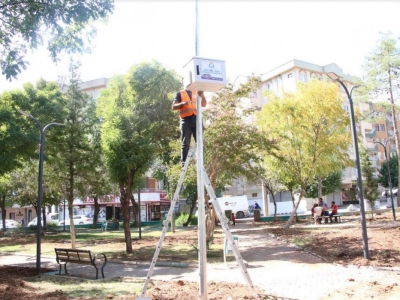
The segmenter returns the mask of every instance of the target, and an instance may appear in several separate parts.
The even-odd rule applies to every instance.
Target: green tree
[[[374,169],[371,162],[369,158],[369,153],[363,145],[360,149],[360,161],[362,174],[364,178],[363,183],[363,192],[364,198],[369,204],[371,208],[372,216],[373,220],[373,214],[375,206],[375,202],[377,201],[379,195],[378,190],[378,180],[374,176]]]
[[[398,186],[398,159],[397,155],[396,155],[389,157],[389,170],[392,183],[392,187],[394,187]],[[389,180],[387,168],[386,161],[385,161],[378,170],[379,174],[378,175],[378,183],[385,187],[385,188],[389,188]]]
[[[79,188],[82,181],[93,172],[96,157],[94,158],[93,151],[95,151],[93,144],[93,132],[94,122],[90,117],[90,110],[91,96],[81,91],[79,87],[80,79],[78,71],[79,65],[71,61],[70,68],[70,77],[67,91],[64,95],[66,99],[64,114],[65,122],[57,141],[51,144],[49,148],[54,147],[52,153],[55,153],[49,159],[49,166],[52,172],[52,177],[44,178],[53,186],[57,186],[62,194],[62,199],[67,199],[69,212],[71,240],[71,247],[75,249],[75,228],[73,222],[73,203],[75,198],[79,196],[87,196]]]
[[[246,106],[244,100],[249,98],[249,95],[259,90],[261,83],[258,78],[253,77],[246,83],[234,90],[232,86],[228,86],[214,95],[207,108],[204,112],[204,123],[206,127],[204,131],[204,165],[206,172],[210,179],[211,185],[214,191],[221,187],[231,184],[232,178],[245,178],[248,182],[253,182],[258,179],[256,173],[256,165],[260,163],[259,148],[269,149],[270,144],[251,121],[255,113],[255,109],[251,107]],[[207,209],[206,227],[207,233],[207,239],[212,239],[215,223],[215,212]]]
[[[20,167],[23,160],[29,158],[35,158],[39,157],[37,145],[40,139],[40,133],[36,123],[32,120],[18,113],[18,110],[22,110],[32,115],[40,121],[43,125],[62,120],[63,106],[63,101],[62,94],[58,86],[55,82],[48,82],[41,79],[34,85],[30,83],[24,85],[23,89],[19,89],[5,92],[0,95],[0,175],[13,171],[16,168]],[[53,128],[46,133],[46,140],[53,141],[57,136],[58,130]]]
[[[386,33],[381,36],[376,47],[370,53],[367,57],[363,67],[365,71],[365,84],[370,97],[375,100],[387,99],[390,103],[393,122],[398,159],[400,159],[400,146],[398,122],[395,103],[398,99],[400,62],[400,50],[397,44],[397,40],[392,37],[391,33]],[[400,192],[397,197],[397,206],[400,206]],[[398,171],[398,177],[400,177],[400,168]],[[398,188],[400,188],[400,183],[397,184]]]
[[[299,200],[292,212],[291,216],[285,226],[286,228],[290,227],[299,204],[311,179],[317,176],[323,177],[333,172],[341,170],[348,161],[347,149],[351,144],[350,134],[348,130],[349,122],[348,113],[342,108],[343,96],[335,84],[317,80],[313,80],[306,84],[302,83],[298,84],[296,93],[286,94],[280,99],[272,97],[259,113],[257,117],[257,121],[264,135],[276,143],[277,149],[271,149],[265,157],[266,168],[275,174],[280,182],[284,184],[288,182],[295,184],[300,187]]]
[[[102,120],[101,134],[102,138],[102,146],[105,156],[106,164],[112,181],[118,184],[123,215],[126,249],[127,253],[133,253],[129,224],[130,220],[130,212],[129,207],[130,201],[134,202],[132,192],[133,186],[144,174],[149,168],[156,157],[156,153],[163,153],[162,148],[168,144],[175,134],[174,128],[175,124],[171,107],[173,95],[179,89],[181,85],[177,75],[156,62],[138,64],[132,67],[126,76],[115,76],[110,80],[108,88],[101,93],[98,106],[98,114]]]
[[[93,228],[97,228],[98,216],[100,209],[99,203],[100,197],[104,203],[109,199],[108,195],[113,194],[117,194],[118,188],[110,182],[110,178],[105,164],[104,157],[101,146],[101,142],[100,127],[101,123],[96,114],[96,102],[90,102],[87,116],[93,126],[92,127],[90,137],[90,143],[92,150],[87,154],[90,155],[89,159],[83,162],[84,166],[83,169],[88,170],[84,175],[79,177],[77,181],[77,188],[82,196],[87,196],[93,199],[94,205]]]
[[[340,189],[342,182],[342,172],[338,171],[340,172],[334,172],[323,178],[322,179],[322,195],[327,195],[333,193],[339,189]],[[305,196],[308,198],[317,198],[318,196],[318,178],[314,177],[312,182],[307,186]]]
[[[13,175],[17,168],[25,167],[25,163],[31,159],[38,163],[39,150],[37,146],[40,140],[40,132],[36,123],[30,118],[21,115],[18,111],[22,110],[32,115],[44,126],[49,123],[54,122],[60,122],[63,118],[63,97],[58,85],[54,82],[48,82],[41,79],[34,85],[30,83],[24,85],[23,89],[7,91],[0,95],[0,111],[5,113],[6,118],[0,120],[0,145],[2,146],[0,152],[0,160],[5,163],[1,165],[0,174],[8,173]],[[47,145],[51,145],[59,137],[59,130],[52,128],[46,134]],[[44,159],[47,160],[47,154],[52,150],[47,148]],[[37,175],[36,177],[32,183],[37,183]],[[42,199],[46,200],[46,194],[44,194]],[[37,169],[32,173],[37,174]],[[14,179],[13,183],[18,183]],[[46,169],[44,171],[46,175]]]
[[[89,40],[95,32],[94,28],[87,30],[88,25],[94,21],[100,19],[104,19],[113,12],[114,6],[113,0],[23,0],[3,0],[0,4],[0,66],[2,73],[8,79],[16,78],[21,71],[26,68],[28,63],[25,58],[28,48],[35,49],[47,39],[48,40],[47,47],[51,57],[56,62],[60,53],[65,49],[68,53],[81,52],[86,50],[85,38]]]

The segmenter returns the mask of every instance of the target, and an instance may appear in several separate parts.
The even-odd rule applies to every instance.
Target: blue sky
[[[198,0],[199,16],[199,56],[209,58],[226,60],[227,77],[233,81],[237,76],[265,73],[293,59],[297,59],[321,65],[335,63],[350,75],[361,76],[364,59],[376,44],[380,32],[392,31],[395,36],[400,36],[398,16],[400,9],[400,1],[346,0],[327,1],[323,0],[295,1],[284,0],[278,1]],[[106,24],[98,24],[98,34],[93,43],[93,53],[81,57],[81,76],[83,81],[126,73],[131,66],[142,61],[157,60],[167,67],[181,73],[183,67],[195,54],[195,0],[177,0],[173,1],[151,0],[117,0],[115,12]],[[13,82],[7,82],[4,78],[0,78],[0,91],[21,87],[24,82],[34,82],[42,77],[47,80],[56,80],[58,76],[68,74],[68,57],[62,57],[62,61],[57,65],[51,62],[45,49],[42,48],[28,55],[30,66]]]

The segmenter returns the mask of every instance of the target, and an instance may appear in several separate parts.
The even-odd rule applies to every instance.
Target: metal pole
[[[196,14],[195,18],[196,22],[195,27],[195,56],[198,56],[199,54],[199,22],[198,5],[198,0],[196,0],[196,9],[195,7]]]
[[[196,152],[197,160],[197,182],[198,204],[198,245],[199,253],[198,251],[199,261],[199,300],[208,300],[207,285],[207,258],[206,237],[205,214],[204,180],[203,175],[203,134],[201,104],[202,100],[200,96],[197,95],[197,100],[196,134],[197,154]],[[195,37],[195,55],[199,56],[199,23],[198,4],[198,0],[196,0],[196,14]]]
[[[25,116],[30,118],[34,120],[37,124],[39,128],[40,132],[40,141],[39,160],[38,183],[38,188],[37,209],[38,213],[37,220],[37,236],[36,259],[36,270],[40,273],[41,255],[41,231],[42,223],[41,225],[42,195],[42,189],[43,167],[44,154],[45,138],[45,131],[51,126],[56,125],[60,126],[64,124],[56,123],[49,123],[43,128],[40,122],[36,118],[29,114],[21,110],[17,111]]]
[[[197,148],[197,181],[198,203],[198,228],[199,270],[199,299],[204,300],[208,299],[207,294],[207,276],[206,272],[207,262],[206,234],[205,217],[205,204],[203,170],[203,131],[202,126],[201,97],[197,96],[196,140]]]
[[[350,114],[352,135],[355,155],[356,160],[357,172],[357,178],[358,192],[360,204],[360,212],[362,229],[363,247],[364,258],[369,259],[368,241],[366,223],[365,216],[365,212],[363,192],[362,179],[360,160],[358,146],[357,134],[355,122],[353,103],[351,96],[353,90],[359,86],[352,87],[350,94],[344,83],[339,79],[336,80],[341,84],[345,91],[348,97],[350,110]]]
[[[141,209],[140,194],[140,186],[138,189],[138,209],[139,217],[138,221],[139,233],[139,239],[141,239]]]
[[[393,220],[396,221],[396,216],[395,212],[393,195],[392,190],[392,184],[391,179],[389,162],[387,154],[387,150],[386,148],[388,141],[394,136],[392,136],[385,141],[385,145],[380,142],[374,142],[380,144],[384,148],[384,152],[387,168],[388,176],[388,180],[390,193],[392,210],[393,216]]]
[[[66,201],[64,198],[63,202],[64,206],[63,211],[63,218],[64,222],[63,223],[63,230],[65,233],[65,209]]]
[[[40,144],[39,161],[38,184],[38,191],[37,208],[38,212],[37,235],[37,247],[36,251],[37,255],[36,266],[37,271],[40,271],[41,255],[41,229],[42,225],[41,221],[42,195],[42,186],[43,168],[44,148],[45,140],[45,136],[44,131],[41,126],[38,120],[37,122],[39,125],[41,133],[40,136]]]

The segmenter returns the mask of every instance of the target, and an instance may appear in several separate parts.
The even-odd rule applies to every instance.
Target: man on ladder
[[[198,94],[201,98],[201,106],[205,107],[207,103],[206,99],[202,91],[198,91],[197,95],[195,90],[184,89],[177,92],[172,105],[172,110],[179,110],[180,116],[181,143],[181,162],[183,167],[189,152],[191,138],[192,134],[196,143],[196,98]]]

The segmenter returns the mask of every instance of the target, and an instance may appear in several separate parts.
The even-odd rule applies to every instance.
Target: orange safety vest
[[[181,90],[180,93],[181,98],[181,102],[188,102],[187,104],[180,108],[180,118],[184,118],[192,115],[196,115],[196,100],[197,96],[196,91],[192,91],[192,98],[191,100],[186,90]]]

